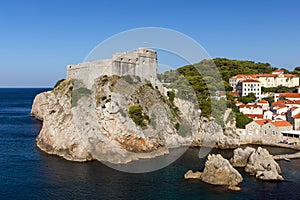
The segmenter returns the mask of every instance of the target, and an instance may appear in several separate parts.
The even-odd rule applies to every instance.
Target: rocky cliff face
[[[51,91],[38,94],[35,99],[32,108],[31,115],[43,121],[43,126],[41,131],[37,138],[37,146],[42,150],[50,154],[55,154],[63,157],[68,160],[77,161],[97,160],[102,161],[107,161],[113,163],[125,163],[142,158],[149,158],[169,153],[169,148],[184,146],[189,146],[192,142],[195,146],[203,144],[203,141],[208,138],[214,142],[226,138],[219,126],[212,121],[204,118],[200,118],[199,112],[194,108],[193,104],[175,98],[174,102],[172,102],[149,83],[140,81],[137,77],[124,77],[112,76],[110,77],[104,76],[95,80],[95,83],[91,89],[86,88],[79,80],[66,80],[62,82],[55,88]],[[204,137],[206,133],[210,137]]]

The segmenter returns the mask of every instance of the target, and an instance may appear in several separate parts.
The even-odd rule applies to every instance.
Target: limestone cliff
[[[43,121],[42,129],[36,140],[39,148],[47,153],[61,156],[68,160],[77,161],[85,161],[92,160],[107,161],[113,163],[125,163],[142,158],[149,158],[169,153],[170,148],[182,146],[189,146],[193,142],[193,146],[198,146],[208,143],[213,145],[217,142],[224,141],[228,143],[228,137],[223,134],[220,126],[216,124],[211,120],[200,117],[200,111],[195,109],[193,104],[176,98],[173,102],[166,96],[161,93],[158,88],[148,82],[142,81],[137,77],[102,76],[95,80],[93,86],[89,89],[80,81],[71,79],[63,81],[51,91],[45,92],[37,95],[32,106],[31,115]],[[205,143],[206,139],[211,141]]]
[[[79,81],[73,80],[66,80],[62,82],[55,88],[51,91],[42,93],[36,96],[32,108],[31,115],[43,121],[43,126],[41,131],[37,138],[37,144],[39,148],[48,153],[61,156],[68,160],[79,161],[85,161],[94,159],[114,163],[124,163],[141,158],[158,156],[168,153],[169,148],[190,144],[192,136],[191,129],[183,123],[184,121],[181,114],[173,104],[149,83],[143,82],[127,77],[128,80],[116,76],[108,77],[104,76],[97,79],[91,90],[86,88]],[[135,113],[133,108],[139,108],[139,112]],[[133,113],[129,114],[131,108]]]

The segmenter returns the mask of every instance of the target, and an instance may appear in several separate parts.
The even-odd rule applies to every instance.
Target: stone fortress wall
[[[122,76],[127,75],[133,75],[138,76],[142,79],[146,79],[152,81],[156,79],[157,75],[157,52],[151,49],[143,48],[138,48],[137,50],[129,52],[123,52],[114,54],[111,59],[100,60],[91,62],[86,62],[75,65],[67,65],[67,79],[78,79],[82,80],[85,85],[90,88],[93,84],[95,79],[103,75],[111,76],[114,75]]]

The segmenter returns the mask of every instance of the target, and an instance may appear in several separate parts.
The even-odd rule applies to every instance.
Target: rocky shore
[[[266,181],[273,181],[275,180],[280,181],[284,180],[281,174],[281,170],[278,164],[269,153],[266,149],[259,147],[256,149],[249,147],[244,148],[246,149],[238,148],[233,151],[233,156],[230,161],[224,158],[219,154],[215,155],[209,155],[205,164],[204,172],[194,172],[190,170],[184,175],[184,179],[199,179],[207,183],[215,185],[227,185],[229,189],[237,191],[241,189],[237,186],[244,180],[240,174],[234,167],[244,167],[244,170],[258,179]]]
[[[39,94],[35,98],[32,107],[31,116],[43,121],[42,129],[36,140],[38,147],[45,152],[63,157],[68,160],[81,162],[92,160],[106,161],[112,163],[125,163],[142,158],[151,158],[169,153],[169,149],[184,146],[199,146],[208,144],[222,148],[234,148],[240,145],[235,134],[235,124],[227,124],[224,133],[222,127],[212,120],[200,116],[200,111],[196,109],[193,103],[177,98],[171,99],[165,94],[149,82],[140,81],[137,77],[101,76],[94,83],[91,89],[86,88],[82,82],[70,79],[59,82],[53,90]]]

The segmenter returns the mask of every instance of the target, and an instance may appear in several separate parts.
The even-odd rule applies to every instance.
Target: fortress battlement
[[[95,79],[101,76],[105,75],[109,76],[116,75],[120,76],[129,75],[139,76],[141,79],[145,79],[150,80],[156,79],[157,75],[157,52],[151,49],[143,48],[138,48],[137,50],[128,52],[124,52],[116,53],[112,55],[112,59],[107,59],[90,62],[85,62],[75,65],[67,65],[67,79],[80,79],[90,88],[93,84]]]

